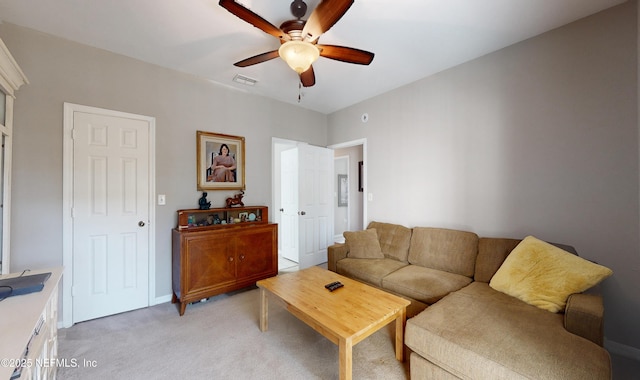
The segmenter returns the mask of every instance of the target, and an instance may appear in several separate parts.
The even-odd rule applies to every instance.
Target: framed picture
[[[348,207],[348,176],[345,174],[338,174],[338,207]]]
[[[359,161],[358,166],[358,190],[359,192],[363,192],[363,161]]]
[[[201,131],[197,131],[196,135],[197,169],[197,190],[201,191],[214,190],[245,190],[245,138],[243,137]]]

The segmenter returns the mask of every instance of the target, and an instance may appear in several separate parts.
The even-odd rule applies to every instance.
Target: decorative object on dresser
[[[206,132],[200,131],[196,131],[197,171],[197,190],[201,191],[214,190],[241,190],[245,189],[245,138],[241,136],[236,136]]]
[[[172,303],[179,303],[179,314],[183,315],[188,303],[197,302],[212,296],[255,285],[256,281],[277,275],[278,270],[277,249],[277,224],[268,222],[268,208],[264,206],[249,206],[233,208],[215,208],[208,210],[178,210],[178,225],[172,232],[172,280],[173,292]],[[255,215],[255,217],[242,219],[240,215]],[[220,220],[219,224],[214,220]]]
[[[199,200],[199,209],[202,210],[209,210],[211,205],[211,202],[207,201],[207,192],[203,192],[202,195],[202,196]]]
[[[242,201],[243,195],[244,197],[244,193],[242,190],[241,192],[233,196],[226,199],[226,207],[231,207],[237,205],[241,206],[242,207],[245,205]]]

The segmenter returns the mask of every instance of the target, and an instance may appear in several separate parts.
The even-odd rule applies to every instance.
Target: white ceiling
[[[246,23],[219,6],[217,0],[0,0],[0,20],[30,28],[165,67],[200,76],[221,84],[325,113],[329,113],[536,35],[621,3],[625,0],[357,0],[342,18],[320,38],[320,43],[354,47],[376,53],[370,66],[343,63],[321,57],[315,64],[316,86],[302,89],[302,100],[298,103],[298,76],[282,60],[276,59],[246,68],[236,68],[233,63],[245,58],[279,48],[279,40]],[[290,0],[241,0],[242,4],[275,25],[294,18],[289,11]],[[237,73],[259,81],[253,88],[231,81]],[[308,0],[307,18],[320,0]]]

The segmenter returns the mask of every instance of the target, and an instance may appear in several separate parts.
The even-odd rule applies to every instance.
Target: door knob
[[[280,212],[284,212],[284,209],[282,208],[279,209]]]
[[[143,227],[145,226],[145,222],[143,221],[139,221],[138,224],[139,227]]]
[[[297,214],[302,215],[306,215],[306,212],[305,211],[301,211]]]

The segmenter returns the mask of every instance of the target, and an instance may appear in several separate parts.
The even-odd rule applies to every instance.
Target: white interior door
[[[284,258],[299,263],[298,216],[298,149],[296,148],[281,152],[281,173],[280,177],[281,181],[281,194],[280,227],[282,239],[281,244],[281,253]]]
[[[301,269],[327,262],[327,249],[332,241],[333,231],[332,182],[333,164],[333,153],[331,149],[308,145],[298,146],[298,185],[299,265]]]
[[[144,120],[85,112],[73,112],[73,153],[72,248],[73,263],[72,274],[73,323],[149,306],[149,262],[150,180],[149,144],[150,122]]]

